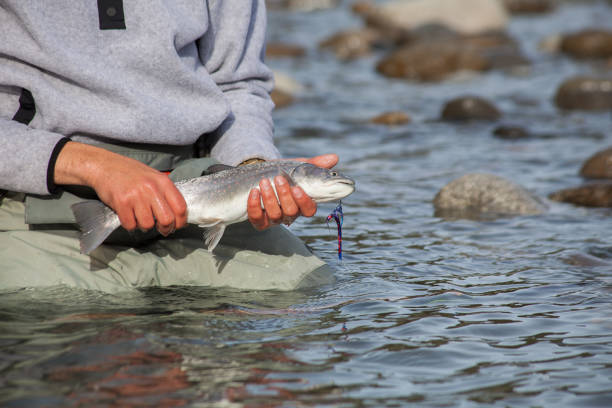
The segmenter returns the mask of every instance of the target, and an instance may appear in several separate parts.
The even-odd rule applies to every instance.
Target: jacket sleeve
[[[200,57],[208,72],[223,93],[230,106],[230,115],[220,127],[211,135],[214,144],[211,150],[211,156],[222,163],[235,165],[249,158],[273,159],[281,157],[273,141],[273,124],[271,114],[274,106],[269,95],[273,85],[272,73],[263,61],[266,31],[266,13],[264,0],[217,0],[210,1],[209,32],[199,43]]]
[[[59,134],[41,130],[37,130],[12,120],[0,118],[0,151],[3,157],[0,161],[0,189],[46,195],[53,193],[56,188],[53,179],[55,161],[61,149],[69,139]]]

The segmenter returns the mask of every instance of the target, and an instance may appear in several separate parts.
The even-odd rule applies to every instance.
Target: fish
[[[254,188],[259,188],[260,179],[269,178],[276,195],[273,179],[278,175],[284,176],[291,186],[298,185],[317,203],[332,202],[346,197],[355,191],[355,181],[335,170],[322,168],[309,163],[282,160],[262,162],[235,167],[218,164],[210,167],[205,175],[174,183],[187,203],[187,222],[204,228],[204,242],[211,253],[222,237],[227,226],[247,219],[247,201],[250,191]],[[72,205],[71,208],[80,231],[80,249],[82,254],[89,254],[105,241],[108,236],[121,225],[118,215],[109,207],[99,200],[87,200]]]

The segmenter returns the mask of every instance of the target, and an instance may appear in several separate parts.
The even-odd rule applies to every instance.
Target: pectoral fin
[[[95,200],[89,200],[71,205],[71,207],[77,223],[81,231],[80,238],[80,245],[81,253],[88,254],[100,245],[113,231],[119,227],[120,222],[116,214],[106,207],[102,202]]]
[[[222,223],[218,223],[214,225],[209,227],[203,226],[207,228],[204,234],[204,240],[209,252],[212,252],[219,242],[223,235],[226,227],[226,225]]]

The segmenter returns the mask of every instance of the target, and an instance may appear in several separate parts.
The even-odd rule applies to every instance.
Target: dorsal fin
[[[208,175],[227,170],[233,169],[234,167],[229,165],[221,164],[214,164],[210,166],[202,173],[203,176]]]

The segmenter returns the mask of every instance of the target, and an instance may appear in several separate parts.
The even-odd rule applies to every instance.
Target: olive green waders
[[[62,285],[111,292],[151,286],[190,285],[259,290],[289,290],[333,282],[332,270],[311,252],[302,242],[285,227],[280,226],[257,232],[248,222],[230,225],[212,254],[204,247],[203,229],[190,225],[165,238],[155,232],[143,233],[129,233],[121,229],[113,233],[106,242],[88,255],[80,253],[77,229],[69,205],[83,199],[66,192],[55,198],[28,196],[9,192],[0,202],[0,289]],[[189,159],[168,163],[166,153],[122,151],[113,145],[112,150],[140,159],[149,154],[154,160],[141,160],[159,169],[175,168],[171,175],[175,181],[200,175],[203,169],[214,163],[211,159]],[[171,156],[173,162],[177,156]]]

